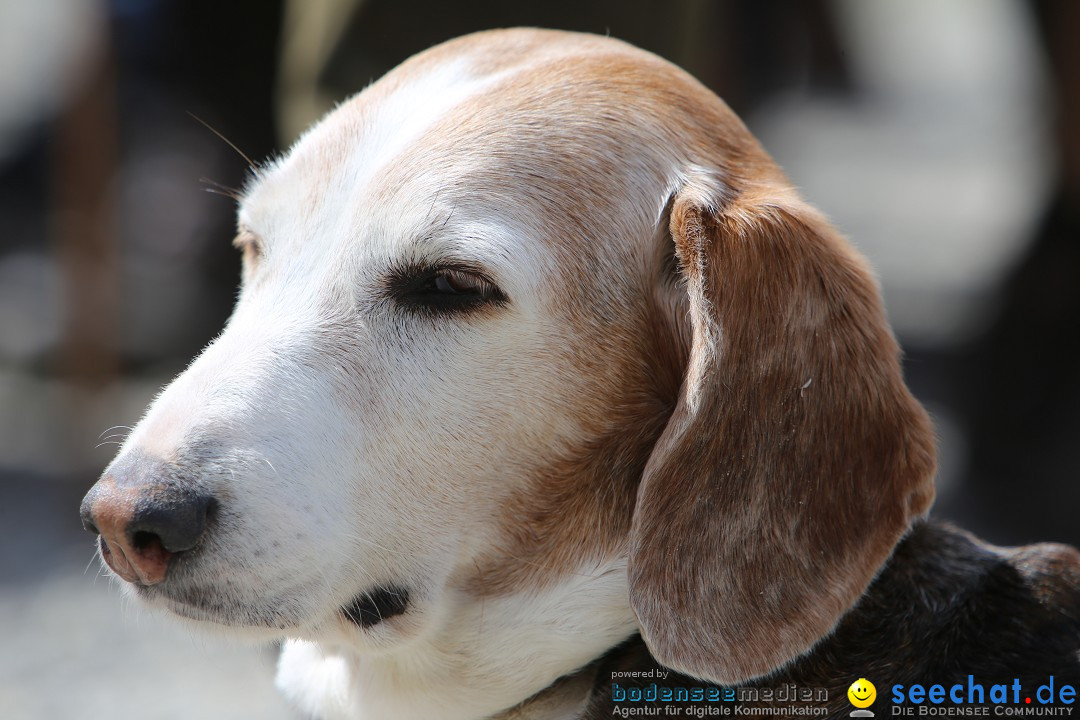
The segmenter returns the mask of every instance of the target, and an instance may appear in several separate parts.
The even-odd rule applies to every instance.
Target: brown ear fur
[[[720,683],[735,683],[769,673],[809,650],[856,602],[914,518],[927,512],[933,498],[934,440],[929,418],[903,385],[896,343],[885,320],[876,285],[862,260],[817,213],[784,188],[752,189],[717,207],[717,194],[688,186],[673,199],[670,227],[689,294],[693,339],[688,370],[677,406],[643,474],[631,533],[630,596],[648,646],[659,661],[686,674]]]

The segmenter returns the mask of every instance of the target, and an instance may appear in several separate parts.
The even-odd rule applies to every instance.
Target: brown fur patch
[[[479,596],[508,594],[557,583],[570,572],[580,571],[590,560],[599,561],[625,551],[638,484],[650,454],[674,406],[688,348],[670,328],[671,315],[653,304],[634,333],[614,341],[636,340],[636,344],[626,344],[623,362],[603,389],[608,395],[607,414],[597,414],[588,421],[587,440],[533,476],[524,490],[512,496],[499,517],[492,519],[498,535],[490,555],[479,564],[476,575],[469,580],[468,589]],[[582,357],[579,364],[585,373],[588,360]]]
[[[731,189],[735,200],[702,204],[708,190],[691,185],[676,199],[670,227],[688,279],[694,330],[690,367],[678,407],[645,472],[634,521],[630,566],[631,599],[652,652],[664,663],[689,674],[723,683],[735,683],[770,672],[810,649],[859,598],[914,517],[926,512],[933,497],[934,441],[928,417],[903,385],[895,342],[885,322],[876,287],[862,261],[817,214],[799,202],[787,188],[751,183]]]

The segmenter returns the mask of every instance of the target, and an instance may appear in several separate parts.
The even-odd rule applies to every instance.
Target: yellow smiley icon
[[[848,698],[852,705],[858,708],[865,708],[871,705],[876,699],[876,689],[874,685],[863,677],[851,684],[848,690]]]

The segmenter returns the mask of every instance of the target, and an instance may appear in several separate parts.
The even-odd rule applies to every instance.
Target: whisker
[[[223,185],[206,177],[201,177],[198,181],[211,187],[204,187],[204,191],[210,193],[226,197],[238,202],[241,200],[241,192],[237,189]]]
[[[446,219],[445,219],[443,223],[440,227],[444,229],[452,218],[456,210],[456,206],[452,208]]]
[[[227,192],[220,191],[216,189],[212,188],[203,188],[204,192],[211,194],[213,194],[231,199],[235,201],[239,201],[239,196],[235,194]]]
[[[436,192],[431,205],[426,216],[425,217],[425,221],[429,217],[434,210],[436,204],[438,200],[439,196],[441,192],[441,188],[436,191]]]
[[[115,425],[105,429],[99,436],[100,440],[105,434],[114,430],[123,429],[127,430],[129,432],[133,431],[133,427],[125,425]]]
[[[96,549],[95,549],[89,561],[84,569],[84,576],[88,572],[92,564],[98,559],[98,555]]]
[[[381,609],[379,608],[378,604],[374,602],[374,599],[371,592],[365,592],[361,594],[365,599],[374,609],[379,618],[379,622],[382,622],[384,619],[381,613]]]
[[[252,171],[256,171],[257,167],[255,163],[233,143],[229,140],[221,133],[206,122],[188,110],[187,114],[206,128],[224,142],[245,160]]]

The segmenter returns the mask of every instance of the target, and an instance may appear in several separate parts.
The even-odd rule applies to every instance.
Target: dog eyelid
[[[446,294],[456,294],[477,293],[482,295],[489,294],[496,289],[492,283],[482,276],[477,274],[458,270],[444,270],[434,275],[432,283],[434,291]]]
[[[411,310],[449,314],[477,310],[484,306],[505,305],[508,301],[507,296],[486,273],[469,263],[439,263],[431,265],[397,268],[388,275],[386,282],[389,295],[402,305]]]

